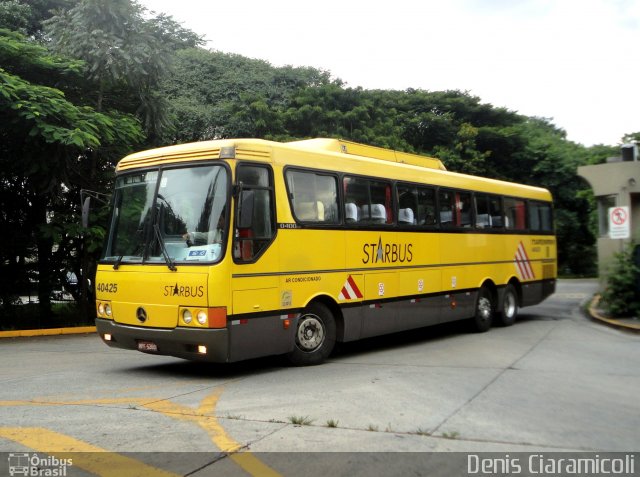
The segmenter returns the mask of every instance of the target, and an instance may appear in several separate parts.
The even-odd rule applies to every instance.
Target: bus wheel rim
[[[315,315],[306,315],[302,317],[297,330],[296,340],[301,350],[308,352],[311,352],[319,348],[323,344],[325,337],[325,332],[323,322]]]
[[[490,319],[492,312],[491,301],[485,297],[481,297],[478,302],[478,314],[482,321],[486,321]]]
[[[511,318],[515,313],[517,305],[516,304],[516,300],[514,295],[510,293],[508,293],[505,298],[504,311],[504,315],[509,318]]]

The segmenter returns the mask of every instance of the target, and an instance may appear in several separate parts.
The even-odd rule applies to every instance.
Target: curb
[[[636,331],[640,331],[640,324],[626,323],[620,320],[609,318],[603,316],[598,312],[596,308],[600,301],[601,297],[599,294],[595,294],[589,305],[589,314],[592,319],[596,320],[611,326],[628,330]]]
[[[16,330],[12,331],[0,331],[0,338],[30,337],[39,336],[49,336],[64,335],[79,334],[96,333],[96,326],[87,326],[85,327],[57,328],[47,329]]]

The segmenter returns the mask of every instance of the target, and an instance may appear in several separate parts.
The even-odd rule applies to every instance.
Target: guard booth
[[[598,263],[600,282],[604,283],[615,253],[622,251],[632,242],[640,243],[640,161],[638,161],[638,144],[624,144],[621,149],[621,156],[609,158],[606,163],[579,167],[578,174],[589,182],[596,198],[598,211],[599,234],[597,243]]]

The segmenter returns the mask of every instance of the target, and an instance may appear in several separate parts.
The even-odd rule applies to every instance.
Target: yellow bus
[[[436,159],[333,139],[314,139],[283,143],[252,139],[210,141],[165,147],[129,155],[117,164],[109,231],[96,276],[97,330],[108,346],[203,361],[230,362],[269,355],[286,355],[294,365],[321,364],[330,354],[336,344],[455,320],[468,320],[479,331],[487,331],[493,323],[512,325],[520,307],[536,304],[554,292],[557,266],[551,193],[544,189],[450,172]]]

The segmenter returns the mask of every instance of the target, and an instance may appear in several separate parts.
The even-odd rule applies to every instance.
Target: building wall
[[[614,254],[621,251],[631,242],[640,243],[640,162],[635,161],[617,162],[579,167],[578,174],[589,182],[599,203],[598,209],[600,228],[600,236],[597,241],[598,257],[598,268],[602,285],[605,280]],[[608,219],[608,205],[611,197],[614,197],[614,206],[628,206],[630,210],[631,239],[609,239],[607,227]]]

